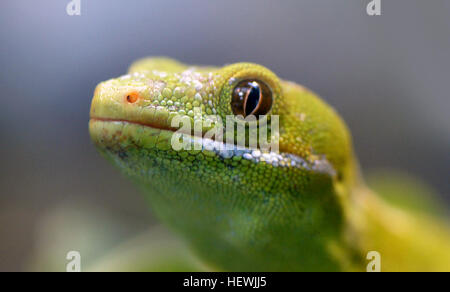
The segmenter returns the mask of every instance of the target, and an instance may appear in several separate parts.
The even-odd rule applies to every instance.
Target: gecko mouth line
[[[241,147],[235,145],[229,144],[198,136],[188,135],[191,140],[189,143],[200,143],[202,147],[202,151],[206,150],[214,153],[223,159],[230,159],[237,156],[255,163],[264,162],[272,165],[275,167],[295,167],[310,171],[326,174],[332,177],[336,175],[334,168],[328,160],[324,158],[312,161],[307,160],[294,154],[281,152],[263,152],[258,149],[253,149]],[[140,122],[135,122],[123,119],[99,118],[93,117],[89,120],[93,122],[118,123],[127,124],[176,133],[177,129],[161,126],[156,126]]]
[[[265,141],[265,145],[270,145],[270,149],[274,149],[274,152],[278,152],[279,146],[278,141],[275,141],[276,145],[267,141],[261,140],[254,140],[250,141],[244,140],[248,137],[245,135],[243,140],[235,141],[230,143],[230,141],[224,139],[220,140],[215,138],[220,137],[225,138],[223,131],[218,137],[216,132],[210,137],[204,137],[207,135],[207,131],[194,131],[190,128],[185,130],[184,128],[180,127],[172,127],[168,125],[171,124],[167,121],[163,121],[161,124],[146,122],[134,121],[126,119],[116,118],[105,118],[92,116],[89,120],[94,121],[108,122],[115,123],[113,122],[122,123],[133,124],[142,126],[157,130],[161,130],[175,133],[190,136],[195,139],[208,139],[218,143],[222,143],[224,145],[229,145],[231,144],[238,145],[242,148],[246,148],[242,145],[253,145],[248,147],[255,150],[263,150],[260,143]],[[261,135],[261,131],[265,131],[267,134],[267,126],[263,127],[262,130],[258,125],[258,134]],[[223,124],[219,129],[224,129]],[[279,133],[278,129],[274,132]],[[233,132],[234,130],[234,123],[233,125]],[[265,149],[269,149],[267,146]]]
[[[176,132],[177,129],[174,128],[161,125],[151,124],[143,122],[133,121],[128,120],[124,119],[104,118],[95,117],[91,117],[90,120],[91,121],[110,122],[118,122],[138,125],[151,128],[154,129]]]

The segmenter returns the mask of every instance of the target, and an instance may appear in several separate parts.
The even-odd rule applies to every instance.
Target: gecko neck
[[[353,206],[349,213],[350,226],[353,231],[349,233],[350,240],[357,242],[360,250],[364,257],[372,250],[379,253],[381,261],[381,271],[450,271],[450,229],[446,225],[427,215],[412,214],[406,210],[400,209],[390,205],[365,186],[359,185],[355,191]]]

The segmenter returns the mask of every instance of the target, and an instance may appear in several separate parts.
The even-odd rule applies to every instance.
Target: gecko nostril
[[[139,98],[139,93],[135,91],[128,93],[126,97],[126,100],[130,103],[135,103]]]

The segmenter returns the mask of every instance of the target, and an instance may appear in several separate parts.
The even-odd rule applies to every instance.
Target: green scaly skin
[[[137,62],[131,66],[129,74],[100,83],[95,91],[91,107],[90,134],[100,152],[143,189],[154,211],[159,218],[184,238],[199,257],[213,269],[231,271],[365,271],[367,263],[366,256],[369,251],[377,251],[381,254],[383,271],[450,270],[450,238],[448,226],[433,218],[390,206],[372,193],[363,183],[353,151],[351,137],[345,124],[335,111],[312,92],[294,83],[281,80],[271,71],[257,64],[239,63],[222,67],[188,66],[167,58],[148,58]],[[231,106],[232,90],[238,81],[252,78],[264,81],[272,89],[274,104],[268,115],[278,115],[280,128],[280,152],[275,155],[262,151],[264,155],[251,151],[229,151],[226,155],[205,146],[202,150],[172,150],[171,139],[178,127],[171,127],[171,120],[178,115],[188,115],[192,121],[207,121],[209,115],[217,115],[224,119],[233,113]],[[209,140],[196,137],[197,143],[205,143]],[[204,126],[201,131],[205,134],[211,127]],[[130,103],[128,96],[136,97]],[[196,107],[202,112],[193,112]]]

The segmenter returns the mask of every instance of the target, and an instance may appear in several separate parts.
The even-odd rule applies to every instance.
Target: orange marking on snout
[[[126,96],[126,98],[127,102],[131,103],[135,103],[139,98],[140,96],[139,92],[135,91],[133,91],[129,92]]]

